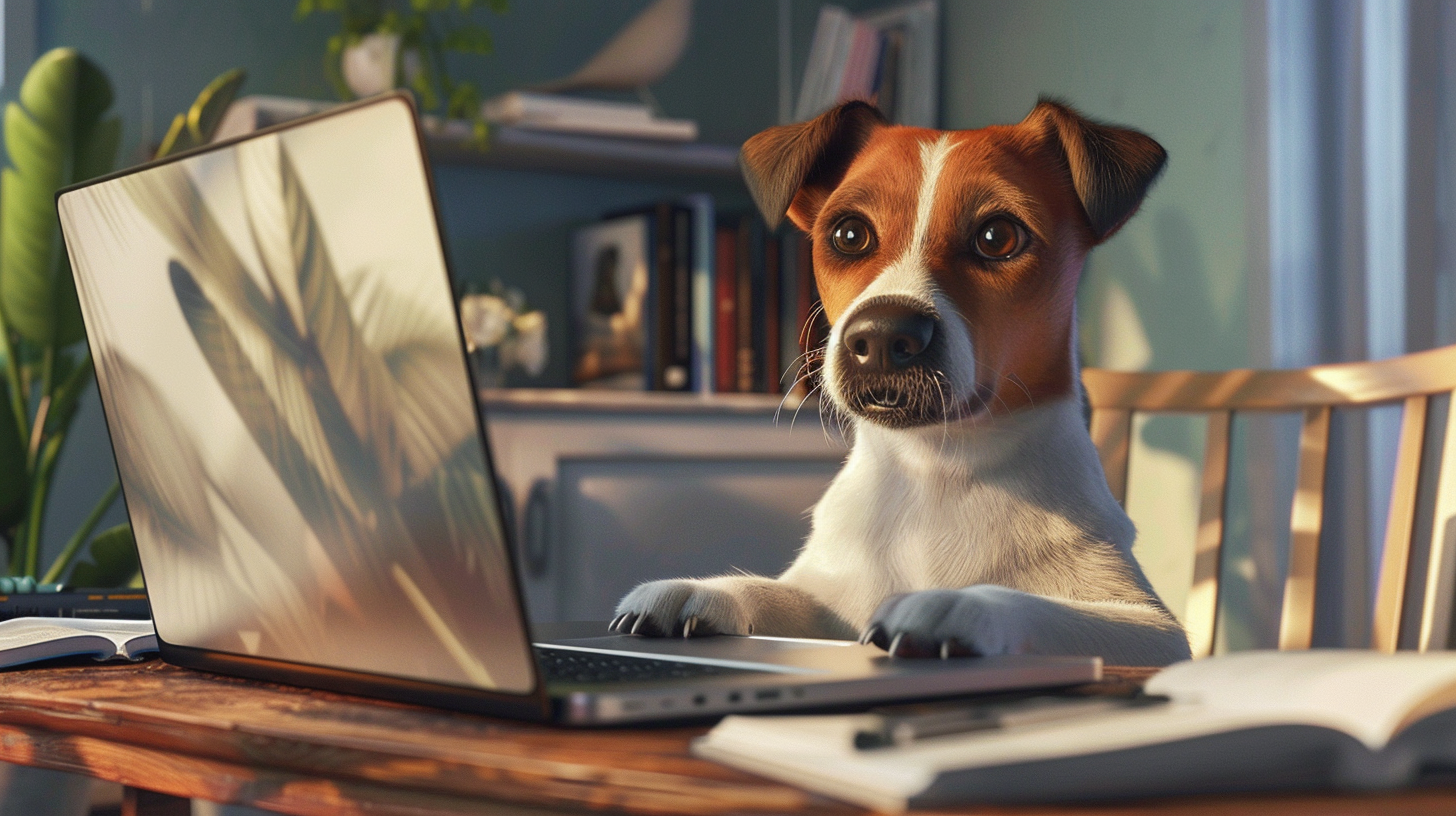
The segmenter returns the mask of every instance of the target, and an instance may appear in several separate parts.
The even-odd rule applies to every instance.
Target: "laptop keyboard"
[[[548,683],[590,683],[633,682],[694,678],[709,676],[752,673],[748,670],[660,659],[596,653],[554,648],[535,648],[538,662],[545,674]]]

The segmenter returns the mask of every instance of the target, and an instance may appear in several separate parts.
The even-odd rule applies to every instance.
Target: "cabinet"
[[[495,467],[509,515],[530,616],[536,622],[609,618],[618,599],[638,582],[661,578],[709,576],[738,570],[774,575],[791,561],[810,529],[808,513],[840,466],[848,449],[833,425],[822,425],[813,402],[797,410],[765,395],[720,395],[705,397],[679,394],[510,389],[484,392],[481,399]]]

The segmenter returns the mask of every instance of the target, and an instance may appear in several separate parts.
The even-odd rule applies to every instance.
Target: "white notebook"
[[[875,715],[730,716],[693,745],[694,754],[889,813],[912,807],[974,803],[1070,801],[1215,792],[1321,788],[1382,789],[1411,784],[1424,776],[1456,773],[1456,655],[1322,650],[1305,652],[1252,652],[1176,664],[1150,679],[1145,691],[1170,698],[1167,704],[1101,712],[1022,727],[994,729],[922,739],[901,747],[856,749],[854,734],[875,725]]]

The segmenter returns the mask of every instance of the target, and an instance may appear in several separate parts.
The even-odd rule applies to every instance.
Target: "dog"
[[[786,216],[812,240],[815,278],[831,329],[822,361],[823,398],[847,421],[852,451],[812,512],[812,532],[794,562],[777,578],[744,575],[645,582],[620,601],[610,630],[652,636],[747,634],[847,639],[857,635],[901,658],[1022,653],[1096,655],[1113,664],[1162,665],[1190,657],[1186,634],[1155,593],[1131,554],[1135,527],[1108,490],[1082,411],[1075,341],[1075,293],[1086,255],[1130,219],[1167,160],[1163,147],[1142,132],[1091,121],[1060,102],[1043,98],[1021,123],[963,132],[892,126],[868,103],[847,102],[807,122],[770,128],[745,142],[739,160],[750,192],[771,228]]]

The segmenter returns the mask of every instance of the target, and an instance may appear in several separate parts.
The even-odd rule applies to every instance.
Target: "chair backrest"
[[[1372,648],[1393,652],[1398,644],[1413,546],[1427,548],[1428,564],[1415,644],[1421,650],[1445,648],[1449,636],[1456,540],[1448,541],[1447,522],[1456,517],[1456,397],[1449,402],[1438,464],[1424,463],[1428,422],[1432,397],[1456,390],[1456,345],[1380,361],[1317,366],[1290,370],[1123,372],[1088,368],[1082,374],[1092,412],[1091,431],[1111,489],[1120,502],[1125,500],[1133,416],[1141,412],[1207,414],[1208,430],[1200,496],[1193,581],[1184,620],[1195,658],[1213,652],[1228,491],[1232,420],[1236,412],[1303,412],[1295,489],[1290,515],[1290,556],[1284,591],[1278,644],[1282,650],[1310,647],[1314,624],[1315,578],[1324,513],[1324,490],[1332,408],[1404,404],[1390,506],[1374,612]],[[1416,542],[1417,512],[1432,513],[1429,540]],[[1427,496],[1426,507],[1417,507],[1421,495]]]

